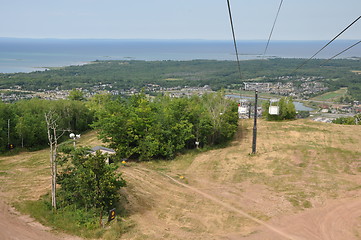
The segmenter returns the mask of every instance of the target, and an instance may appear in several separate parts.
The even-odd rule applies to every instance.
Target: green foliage
[[[97,129],[103,142],[108,143],[111,148],[116,149],[119,157],[124,158],[134,158],[142,160],[148,160],[157,157],[169,159],[174,157],[176,153],[181,151],[186,148],[194,148],[196,141],[200,142],[202,146],[221,143],[230,139],[236,131],[238,122],[237,109],[236,103],[225,99],[223,93],[205,95],[202,97],[194,96],[190,98],[172,98],[164,96],[159,96],[153,99],[149,99],[143,94],[134,95],[128,99],[109,100],[97,110],[96,115],[97,121],[92,125]]]
[[[68,233],[73,234],[84,237],[93,238],[98,235],[102,234],[103,230],[99,228],[99,217],[97,213],[92,210],[79,209],[74,205],[69,206],[59,209],[55,213],[53,210],[49,201],[47,200],[49,196],[47,195],[41,199],[36,201],[27,201],[17,204],[17,209],[24,213],[29,214],[41,223],[52,226],[56,228],[61,229]]]
[[[273,121],[286,120],[295,119],[296,115],[296,111],[291,97],[282,97],[279,101],[275,103],[279,108],[279,115],[273,115],[269,114],[270,101],[265,101],[262,107],[263,107],[263,116],[266,120]]]
[[[7,132],[8,134],[8,120],[10,119],[10,124],[11,129],[14,125],[14,122],[12,121],[14,118],[14,114],[11,109],[10,105],[4,103],[0,101],[0,152],[5,151],[8,141],[8,137]],[[12,142],[11,142],[11,143],[15,144]]]
[[[90,154],[86,148],[78,148],[70,153],[62,156],[61,164],[66,164],[65,169],[58,174],[58,182],[61,186],[58,196],[61,208],[71,205],[75,205],[79,208],[92,209],[108,210],[115,206],[119,198],[118,190],[122,187],[126,185],[125,181],[121,178],[121,174],[116,172],[117,166],[113,164],[107,164],[106,160],[109,156],[98,151],[94,154]]]
[[[59,129],[63,130],[67,130],[79,133],[88,129],[93,120],[93,114],[86,106],[83,102],[77,101],[63,100],[55,101],[35,99],[30,100],[24,100],[9,104],[0,103],[0,152],[4,151],[7,144],[8,120],[10,120],[10,143],[14,144],[19,147],[21,146],[31,149],[35,149],[48,144],[46,125],[44,114],[52,109],[59,117],[58,121]]]
[[[135,225],[131,220],[125,221],[116,220],[109,224],[106,229],[99,226],[99,212],[94,211],[94,209],[85,209],[79,208],[74,205],[70,205],[59,209],[54,212],[48,200],[49,196],[50,195],[42,196],[42,199],[35,201],[26,201],[15,204],[16,208],[23,213],[31,215],[34,218],[39,222],[45,225],[49,225],[55,229],[60,229],[69,234],[91,239],[113,239],[111,240],[119,239],[121,235],[130,230]]]
[[[341,117],[334,120],[331,122],[333,123],[347,125],[361,125],[361,114],[356,114],[355,116],[351,117]]]
[[[148,84],[157,84],[163,87],[192,86],[202,86],[207,85],[211,86],[213,90],[217,90],[228,87],[235,88],[239,88],[240,84],[238,76],[236,62],[232,61],[194,60],[192,61],[97,61],[93,64],[89,64],[82,66],[73,66],[41,72],[6,74],[0,74],[0,88],[9,88],[15,85],[19,85],[25,90],[52,89],[66,89],[68,90],[76,88],[90,89],[104,84],[106,90],[118,90],[134,88],[141,88]],[[313,59],[295,73],[291,75],[292,71],[304,61],[304,59],[279,59],[257,60],[243,61],[241,67],[242,74],[244,79],[261,79],[258,81],[281,81],[275,77],[285,76],[299,76],[303,77],[314,76],[318,76],[323,78],[323,83],[328,86],[330,91],[336,90],[343,87],[348,87],[349,93],[354,100],[361,100],[361,96],[360,75],[351,71],[356,70],[360,70],[360,59],[335,59],[328,62],[326,66],[319,66],[323,63],[323,59]]]
[[[308,111],[298,111],[297,116],[297,118],[308,118],[310,116],[310,112]]]
[[[84,94],[81,90],[73,89],[69,92],[68,100],[69,98],[69,100],[80,101],[84,101],[85,99]]]

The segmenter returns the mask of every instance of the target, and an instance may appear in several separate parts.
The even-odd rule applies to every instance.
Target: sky
[[[111,39],[194,39],[217,40],[228,40],[232,39],[226,0],[57,0],[0,0],[0,37],[32,38]],[[361,15],[361,0],[284,0],[271,40],[330,40]],[[237,40],[263,40],[268,38],[279,5],[281,0],[230,0]],[[361,40],[361,19],[338,39]]]

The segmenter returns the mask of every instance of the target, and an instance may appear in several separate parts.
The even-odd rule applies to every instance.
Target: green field
[[[338,101],[341,97],[345,97],[347,93],[347,88],[341,88],[341,89],[331,92],[326,93],[315,97],[310,99],[310,100],[321,101]]]

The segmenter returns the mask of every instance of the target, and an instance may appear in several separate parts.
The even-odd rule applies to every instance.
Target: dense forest
[[[57,101],[35,99],[30,100],[24,100],[11,104],[7,104],[0,102],[0,152],[4,152],[6,149],[8,144],[11,144],[17,148],[37,149],[48,145],[48,141],[47,130],[45,118],[45,113],[52,111],[56,113],[58,121],[59,130],[67,130],[66,139],[67,139],[70,132],[79,133],[89,129],[89,125],[93,122],[93,114],[83,102],[67,100]]]
[[[322,77],[321,81],[332,91],[341,87],[348,87],[349,93],[354,100],[361,100],[361,59],[355,58],[353,59],[339,59],[326,62],[322,59],[315,59],[310,61],[297,71],[293,71],[303,63],[305,59],[283,59],[249,60],[241,62],[242,79],[240,79],[235,61],[194,60],[190,61],[96,61],[91,64],[80,66],[74,66],[28,73],[0,74],[0,89],[9,88],[20,85],[23,90],[37,90],[41,89],[56,90],[67,90],[75,88],[91,89],[95,86],[104,85],[109,89],[116,89],[120,90],[134,88],[140,89],[148,84],[155,84],[165,87],[188,86],[201,86],[208,85],[214,90],[230,88],[237,89],[242,86],[242,82],[254,80],[267,82],[278,81],[280,76],[291,76],[287,81],[291,81],[296,78],[309,76]]]
[[[230,140],[237,130],[238,122],[237,106],[236,102],[225,98],[222,92],[206,94],[201,97],[195,95],[190,98],[172,98],[164,96],[159,96],[150,100],[144,93],[133,96],[127,99],[121,98],[103,101],[96,113],[96,120],[93,125],[98,131],[102,140],[117,151],[118,156],[122,158],[133,158],[141,160],[149,160],[153,158],[171,159],[179,152],[185,149],[215,145],[224,143]]]
[[[237,129],[238,119],[236,101],[225,99],[223,91],[189,98],[171,98],[163,96],[152,98],[142,93],[128,97],[105,95],[96,95],[86,101],[79,101],[79,96],[75,94],[70,94],[70,99],[56,101],[36,99],[24,100],[10,104],[0,103],[0,152],[4,152],[10,144],[18,148],[37,149],[48,145],[47,126],[44,115],[50,111],[54,114],[59,132],[67,131],[63,140],[69,139],[69,133],[81,133],[91,128],[97,129],[104,143],[115,149],[119,158],[132,158],[142,160],[148,160],[154,158],[163,158],[170,159],[183,150],[219,144],[226,142],[232,138]]]

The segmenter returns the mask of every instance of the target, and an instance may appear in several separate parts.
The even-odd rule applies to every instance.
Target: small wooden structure
[[[116,154],[116,151],[112,149],[101,146],[96,146],[92,148],[90,152],[92,153],[90,154],[94,154],[97,152],[95,151],[99,151],[103,154],[114,155]],[[109,156],[106,160],[106,161],[109,165],[110,161],[110,157]]]

